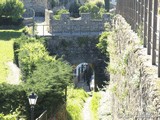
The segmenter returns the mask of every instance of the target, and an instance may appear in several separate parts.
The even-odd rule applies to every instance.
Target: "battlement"
[[[62,14],[60,20],[57,20],[53,18],[53,12],[52,12],[48,10],[46,10],[46,15],[48,16],[44,16],[47,18],[45,22],[50,24],[48,25],[51,26],[50,31],[50,32],[55,33],[66,33],[70,34],[83,33],[87,33],[92,32],[99,33],[104,31],[105,30],[104,25],[105,22],[109,21],[110,16],[108,14],[104,14],[102,17],[102,19],[92,19],[90,14],[88,13],[83,13],[79,16],[82,16],[78,18],[72,18],[71,19],[70,14]]]

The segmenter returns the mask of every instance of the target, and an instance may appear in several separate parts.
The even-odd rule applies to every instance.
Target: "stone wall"
[[[100,50],[96,47],[96,45],[98,42],[98,36],[86,37],[88,36],[79,37],[81,36],[53,36],[51,40],[50,38],[47,42],[47,48],[50,54],[51,55],[55,55],[59,57],[62,57],[71,64],[74,65],[78,65],[81,63],[89,63],[93,65],[94,66],[96,81],[99,86],[101,85],[103,81],[107,79],[104,72],[106,64],[105,65],[105,61],[108,61],[104,54],[102,54]]]
[[[50,20],[50,25],[52,25],[49,27],[53,27],[52,28],[50,32],[55,33],[67,33],[71,34],[82,33],[93,32],[91,33],[97,32],[102,33],[100,32],[104,31],[104,23],[107,21],[109,21],[109,15],[105,14],[103,15],[102,19],[92,19],[89,13],[85,13],[81,14],[81,18],[71,19],[69,14],[62,14],[60,20],[55,20],[52,15],[54,14],[50,11],[46,10],[46,15],[49,15],[45,17],[48,18],[51,17],[50,19],[47,19],[46,20],[46,23],[49,23],[49,21],[47,20]]]
[[[49,0],[20,0],[23,2],[26,9],[33,8],[35,10],[36,16],[42,16],[43,14],[43,17],[45,13],[45,9],[49,9],[48,8],[49,1],[48,3]]]
[[[110,76],[111,81],[110,82],[110,89],[112,92],[112,120],[142,120],[143,116],[146,120],[153,120],[153,117],[155,117],[160,114],[160,83],[159,85],[160,78],[157,77],[157,67],[151,65],[151,56],[146,55],[147,51],[146,48],[141,47],[140,41],[138,37],[137,38],[137,34],[132,31],[131,28],[121,16],[117,16],[115,17],[114,26],[114,31],[110,41],[109,41],[110,63],[108,70],[109,70],[111,75]]]
[[[72,64],[77,64],[86,62],[87,63],[92,63],[98,60],[99,59],[101,59],[105,56],[101,54],[100,49],[99,51],[97,47],[96,49],[96,45],[98,42],[98,36],[87,37],[83,36],[84,37],[72,36],[55,36],[53,37],[47,41],[47,43],[48,49],[51,55],[63,56],[65,60],[69,61]]]

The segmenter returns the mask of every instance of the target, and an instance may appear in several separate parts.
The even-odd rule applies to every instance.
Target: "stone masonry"
[[[44,17],[45,9],[48,9],[49,4],[49,0],[20,0],[24,3],[24,7],[27,9],[32,8],[35,10],[36,16],[42,16],[43,15]]]
[[[114,25],[115,32],[112,38],[112,44],[113,42],[114,40],[114,46],[113,44],[110,46],[114,47],[111,52],[115,51],[115,53],[110,55],[110,62],[112,69],[110,69],[111,73],[111,78],[110,85],[112,93],[112,111],[111,116],[112,114],[112,120],[156,120],[160,119],[160,82],[160,78],[157,77],[157,66],[153,66],[151,63],[151,56],[147,55],[146,56],[147,51],[146,48],[141,47],[140,43],[138,42],[140,41],[136,34],[132,31],[130,27],[126,22],[121,16],[117,16],[115,20]]]
[[[71,19],[69,14],[62,14],[60,20],[55,20],[53,17],[53,12],[49,10],[45,10],[45,21],[48,26],[49,24],[49,29],[48,27],[49,32],[53,33],[54,34],[61,34],[63,33],[68,34],[72,34],[76,35],[77,34],[81,34],[85,33],[87,34],[92,32],[93,33],[100,33],[104,31],[105,30],[104,23],[107,21],[109,21],[109,15],[104,13],[102,19],[92,19],[89,13],[83,13],[80,18],[72,19]]]

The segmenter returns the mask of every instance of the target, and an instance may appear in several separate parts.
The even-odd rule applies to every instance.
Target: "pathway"
[[[93,120],[91,118],[91,114],[90,105],[92,97],[89,97],[86,101],[84,105],[83,112],[82,111],[83,115],[83,120]]]
[[[7,78],[7,83],[12,84],[18,85],[20,82],[20,70],[17,66],[17,65],[12,62],[8,62],[7,64],[9,68],[9,74]]]
[[[52,34],[48,32],[47,27],[49,26],[47,25],[46,24],[44,18],[45,17],[36,17],[35,20],[36,34],[39,36],[51,36]]]
[[[90,97],[92,96],[88,97],[84,104],[84,105],[82,113],[83,120],[92,120],[91,117],[90,104],[92,97]],[[89,94],[91,94],[88,86],[87,87],[87,82],[85,82],[82,80],[78,82],[77,87],[82,88]]]

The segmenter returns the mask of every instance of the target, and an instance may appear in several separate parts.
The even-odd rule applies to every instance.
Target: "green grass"
[[[6,82],[7,75],[9,70],[6,64],[7,62],[12,61],[13,61],[14,57],[13,46],[14,41],[13,39],[19,38],[21,35],[23,29],[20,29],[16,30],[0,30],[0,83],[5,82]]]
[[[101,97],[100,93],[96,92],[98,93],[94,92],[92,98],[90,106],[91,107],[92,115],[92,120],[98,120],[98,112],[99,104]]]
[[[85,101],[88,96],[88,94],[82,89],[76,89],[70,88],[68,89],[67,104],[68,120],[82,120],[81,111],[82,113],[83,105]]]

